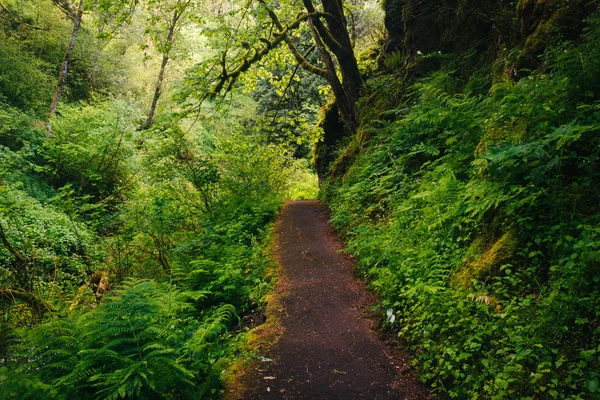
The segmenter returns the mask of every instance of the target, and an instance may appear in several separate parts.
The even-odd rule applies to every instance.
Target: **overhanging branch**
[[[288,47],[294,56],[297,62],[303,69],[327,79],[327,71],[323,68],[318,67],[314,65],[307,61],[305,57],[302,55],[293,42],[290,36],[286,34],[284,39]],[[279,19],[273,10],[268,7],[264,0],[259,0],[259,2],[267,11],[271,19],[275,25],[280,31],[284,31],[284,28]]]
[[[254,64],[258,62],[273,49],[289,38],[288,33],[292,30],[297,29],[301,23],[315,17],[325,15],[316,11],[315,13],[302,13],[291,23],[285,26],[278,32],[275,35],[271,40],[264,38],[258,39],[266,45],[259,50],[255,49],[252,57],[244,58],[240,65],[232,71],[223,70],[218,78],[218,82],[215,86],[214,89],[207,93],[207,98],[214,98],[225,88],[226,93],[230,90],[241,74],[245,72]],[[321,74],[319,67],[314,67],[318,69],[314,72]]]

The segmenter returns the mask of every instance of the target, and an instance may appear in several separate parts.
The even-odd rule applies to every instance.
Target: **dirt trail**
[[[339,252],[343,245],[330,228],[326,212],[317,201],[297,201],[286,203],[278,222],[276,233],[276,251],[285,280],[285,288],[281,300],[285,310],[281,318],[284,334],[264,357],[274,360],[261,362],[247,383],[246,399],[410,399],[428,398],[427,391],[420,385],[403,360],[378,338],[371,328],[373,321],[360,316],[367,312],[373,301],[366,289],[352,274],[352,260]]]

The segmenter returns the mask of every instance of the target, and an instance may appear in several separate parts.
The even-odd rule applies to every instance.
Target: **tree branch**
[[[70,5],[67,0],[52,0],[52,1],[67,17],[73,21],[77,20],[77,15],[76,11],[74,11]]]
[[[338,76],[335,64],[331,56],[320,37],[312,20],[309,21],[309,26],[317,47],[320,50],[323,61],[326,66],[328,73],[328,79],[334,94],[339,113],[343,120],[348,125],[349,129],[353,130],[356,122],[355,112],[344,88]]]
[[[225,88],[225,92],[229,92],[234,84],[242,73],[246,72],[250,67],[252,65],[259,61],[273,49],[285,41],[286,37],[288,37],[288,32],[299,27],[300,23],[318,15],[323,15],[323,13],[313,13],[305,13],[301,14],[290,24],[285,26],[280,32],[276,33],[272,41],[265,38],[258,39],[266,45],[259,50],[254,49],[254,54],[248,58],[244,58],[240,65],[232,71],[225,71],[220,74],[215,88],[207,93],[208,98],[214,98]]]
[[[301,54],[293,42],[290,36],[286,34],[284,39],[288,47],[294,56],[297,62],[303,69],[327,79],[327,72],[324,68],[320,68],[314,65],[307,61],[305,57]],[[284,28],[281,23],[275,12],[268,7],[264,0],[259,0],[259,2],[267,11],[271,19],[275,25],[281,32]]]
[[[323,41],[332,52],[336,55],[343,50],[342,46],[335,40],[329,31],[324,25],[322,21],[317,17],[312,17],[311,19],[316,30]],[[317,13],[311,0],[303,0],[306,10],[311,14]],[[334,18],[334,16],[330,14],[327,14],[328,18]]]

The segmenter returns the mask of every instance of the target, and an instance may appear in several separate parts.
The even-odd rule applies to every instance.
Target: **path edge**
[[[243,400],[245,396],[252,388],[250,387],[263,363],[259,358],[269,353],[270,348],[282,337],[285,331],[282,322],[282,317],[285,311],[282,301],[287,291],[288,284],[281,265],[279,251],[280,247],[278,234],[283,212],[287,202],[284,203],[271,229],[269,242],[264,251],[268,255],[269,263],[267,273],[273,277],[273,291],[265,297],[262,309],[265,321],[261,324],[251,329],[246,333],[240,350],[241,356],[232,362],[223,375],[224,389],[222,400]]]

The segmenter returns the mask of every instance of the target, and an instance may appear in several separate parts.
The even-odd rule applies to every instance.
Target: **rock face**
[[[568,40],[577,39],[585,25],[584,20],[593,10],[591,5],[586,6],[584,0],[564,0],[560,1],[540,0],[520,0],[516,8],[522,47],[521,57],[517,60],[515,68],[519,69],[526,68],[534,70],[539,62],[538,57],[551,42],[558,37]]]
[[[388,34],[387,52],[401,51],[407,55],[413,55],[417,52],[424,54],[435,52],[461,54],[475,50],[484,53],[493,60],[501,49],[522,48],[522,54],[516,62],[516,67],[527,68],[536,68],[538,63],[537,58],[551,41],[559,37],[566,39],[574,39],[578,37],[585,25],[584,20],[598,7],[592,3],[581,0],[521,0],[517,2],[505,0],[387,0],[385,4],[385,24]]]

